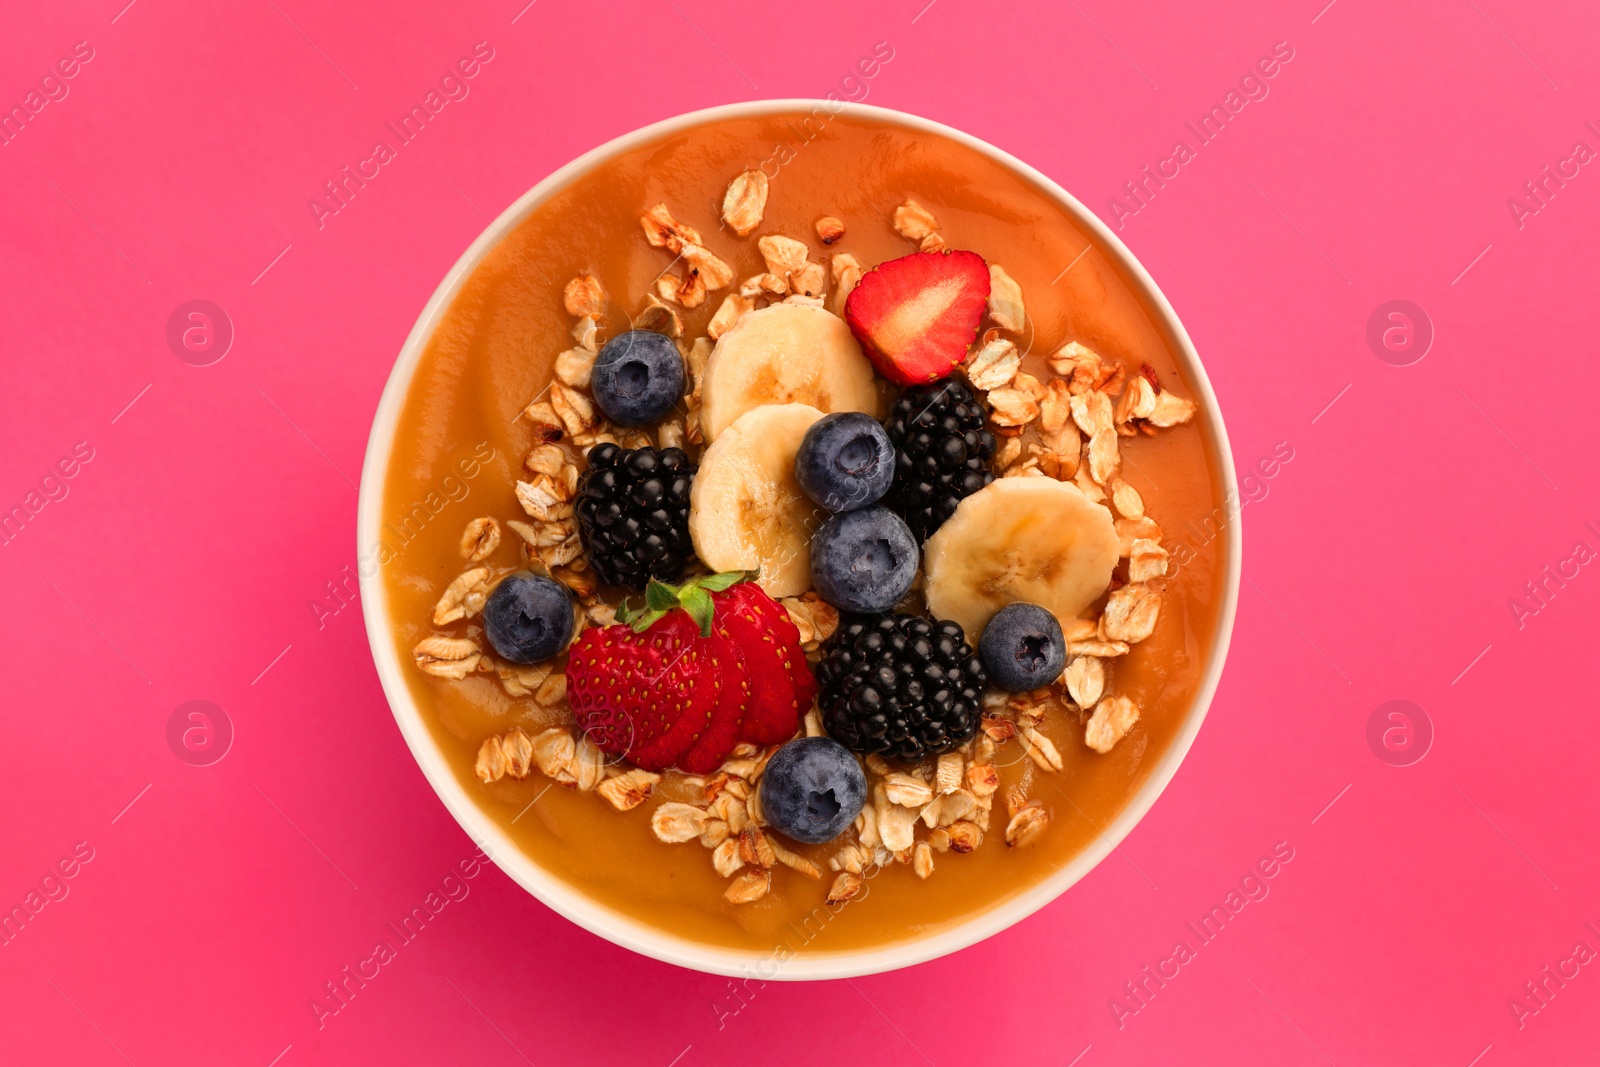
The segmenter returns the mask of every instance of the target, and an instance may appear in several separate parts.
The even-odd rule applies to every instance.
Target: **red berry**
[[[719,618],[713,624],[712,637],[702,639],[712,663],[712,668],[720,681],[720,694],[709,723],[703,734],[676,762],[680,769],[691,774],[710,774],[726,760],[737,742],[750,691],[743,654]]]
[[[973,251],[956,251],[916,253],[883,263],[865,274],[846,300],[845,319],[877,371],[890,380],[903,385],[926,384],[943,378],[962,361],[976,337],[990,291],[990,275],[984,259]]]
[[[623,752],[633,764],[651,771],[671,766],[707,730],[722,692],[715,654],[709,652],[688,615],[677,610],[664,616],[639,635],[623,624],[586,630],[572,648],[567,671],[569,698],[577,724],[603,752]]]
[[[731,636],[742,649],[750,692],[738,740],[761,744],[782,744],[798,732],[802,715],[811,708],[817,687],[800,644],[798,631],[782,607],[752,582],[736,585],[714,599]]]
[[[636,671],[640,676],[659,666],[659,650],[641,635],[637,635],[624,625],[586,629],[571,646],[567,670],[568,698],[578,728],[603,752],[620,755],[633,747],[636,736],[643,736],[645,702],[637,691]]]
[[[625,754],[636,766],[653,771],[675,766],[693,775],[711,773],[726,760],[737,743],[779,744],[793,737],[816,695],[816,684],[801,648],[797,629],[779,604],[741,575],[730,574],[693,580],[678,588],[655,583],[645,611],[630,610],[632,622],[586,630],[573,645],[567,670],[568,696],[578,725],[603,752]]]

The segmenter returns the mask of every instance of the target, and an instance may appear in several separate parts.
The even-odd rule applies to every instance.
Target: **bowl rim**
[[[361,472],[356,530],[359,583],[367,637],[384,693],[401,733],[429,783],[459,825],[495,864],[535,898],[593,934],[650,958],[707,973],[767,980],[824,980],[881,973],[925,962],[973,945],[1025,919],[1054,900],[1100,864],[1122,842],[1162,794],[1192,746],[1218,687],[1232,636],[1240,590],[1242,545],[1237,477],[1225,424],[1211,383],[1183,324],[1146,269],[1103,221],[1055,181],[1005,151],[967,133],[932,120],[875,105],[811,98],[784,98],[718,105],[661,120],[617,137],[585,153],[548,175],[503,210],[466,249],[436,288],[404,342],[377,405]],[[819,110],[887,123],[948,138],[994,160],[1035,185],[1091,233],[1145,299],[1167,331],[1206,415],[1221,473],[1226,542],[1223,600],[1208,664],[1182,728],[1139,789],[1095,839],[1048,878],[996,906],[932,935],[875,947],[826,953],[786,955],[780,944],[767,953],[707,944],[667,933],[597,902],[550,873],[519,847],[466,791],[432,736],[406,682],[390,625],[385,584],[366,572],[366,561],[377,557],[386,476],[400,412],[427,342],[469,275],[498,243],[534,210],[597,165],[654,139],[713,122]]]

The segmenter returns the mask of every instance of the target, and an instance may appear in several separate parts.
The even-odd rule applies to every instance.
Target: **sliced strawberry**
[[[672,766],[707,730],[720,700],[722,684],[715,655],[686,613],[673,611],[649,628],[648,636],[663,647],[659,673],[638,676],[637,685],[651,706],[646,727],[656,720],[669,722],[665,731],[629,749],[627,756],[636,766],[653,771]]]
[[[577,724],[602,751],[626,754],[633,763],[648,770],[661,770],[694,744],[709,724],[721,694],[721,681],[692,621],[683,612],[673,612],[639,635],[623,624],[584,631],[572,649],[568,666],[568,696]]]
[[[745,595],[749,603],[765,615],[768,628],[783,653],[783,658],[795,691],[795,699],[802,717],[813,705],[819,688],[801,643],[798,630],[785,609],[757,586],[753,586]]]
[[[602,752],[620,754],[665,732],[667,723],[647,716],[654,702],[639,680],[660,673],[664,661],[662,649],[623,624],[585,630],[571,648],[567,670],[568,698],[577,726]]]
[[[676,587],[651,581],[642,608],[624,605],[618,625],[586,630],[574,644],[567,669],[568,697],[578,724],[602,751],[624,754],[641,769],[658,770],[675,765],[690,773],[706,774],[724,762],[738,741],[781,745],[798,731],[802,714],[811,707],[817,688],[794,626],[784,609],[750,581],[746,571],[699,577]]]
[[[990,274],[983,258],[972,251],[919,252],[881,264],[865,274],[850,294],[845,305],[845,319],[877,371],[890,380],[903,385],[926,384],[943,378],[962,361],[975,339],[990,291]]]
[[[738,740],[759,744],[780,744],[792,738],[799,728],[800,720],[815,698],[816,684],[801,647],[798,631],[782,607],[752,582],[735,585],[715,598],[719,616],[744,655],[749,692]]]
[[[738,741],[741,724],[750,691],[743,654],[719,619],[714,625],[712,636],[703,640],[712,670],[720,680],[720,693],[717,705],[713,708],[710,723],[700,737],[676,762],[680,769],[691,774],[709,774],[725,761]]]

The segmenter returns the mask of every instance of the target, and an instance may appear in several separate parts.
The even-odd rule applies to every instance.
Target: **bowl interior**
[[[1132,830],[1168,784],[1196,736],[1221,676],[1234,620],[1240,577],[1241,533],[1238,518],[1238,491],[1228,439],[1216,399],[1192,343],[1160,290],[1115,235],[1078,201],[1036,170],[976,138],[925,119],[881,108],[816,100],[773,100],[729,105],[680,116],[630,133],[588,153],[549,176],[517,200],[475,240],[438,286],[404,344],[379,402],[363,466],[357,524],[362,600],[369,641],[383,688],[402,733],[433,788],[460,825],[498,866],[541,901],[590,931],[647,956],[702,971],[783,980],[838,978],[886,971],[931,959],[970,945],[1014,923],[1051,901],[1091,870]],[[1158,318],[1201,406],[1227,509],[1221,607],[1205,672],[1178,733],[1133,796],[1098,837],[1052,875],[995,908],[927,937],[878,948],[789,957],[786,950],[759,953],[705,944],[668,934],[595,902],[543,868],[506,835],[469,794],[451,770],[405,680],[391,630],[388,600],[377,562],[385,481],[400,411],[428,341],[464,281],[502,237],[556,193],[600,163],[654,139],[706,123],[795,111],[845,113],[943,136],[995,160],[1032,183],[1090,232]]]

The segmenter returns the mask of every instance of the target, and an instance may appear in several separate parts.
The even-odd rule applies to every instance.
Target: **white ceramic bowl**
[[[889,946],[789,959],[780,963],[773,954],[712,946],[666,934],[596,902],[547,871],[517,846],[466,792],[439,750],[406,683],[395,647],[383,582],[362,578],[361,591],[368,636],[378,673],[398,725],[427,779],[459,824],[509,876],[545,904],[591,932],[644,955],[703,972],[776,980],[834,979],[893,970],[951,953],[999,932],[1051,902],[1101,862],[1132,830],[1170,782],[1197,734],[1220,679],[1234,621],[1240,583],[1241,541],[1238,507],[1228,505],[1224,598],[1205,674],[1182,728],[1137,793],[1094,842],[1045,880],[990,910],[933,936]],[[396,424],[417,365],[434,328],[468,276],[503,237],[561,189],[603,162],[657,138],[705,123],[821,108],[942,135],[1000,163],[1036,184],[1096,238],[1147,300],[1174,341],[1179,360],[1201,406],[1221,467],[1226,501],[1238,502],[1238,491],[1230,447],[1215,395],[1189,337],[1155,282],[1110,229],[1076,199],[1037,170],[977,138],[925,119],[880,107],[793,98],[732,104],[690,113],[647,126],[594,149],[545,178],[506,209],[467,249],[433,294],[403,346],[378,405],[363,466],[357,521],[358,559],[367,559],[379,541],[382,497]]]

